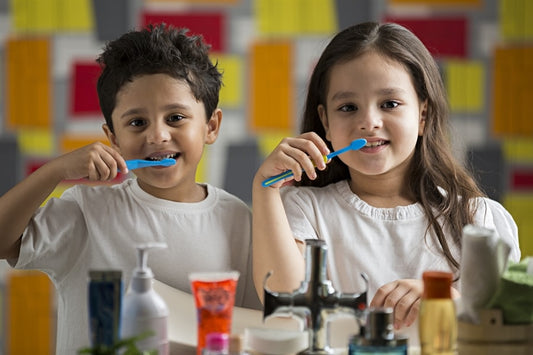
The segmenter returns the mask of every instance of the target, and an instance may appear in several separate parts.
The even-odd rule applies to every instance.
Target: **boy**
[[[0,256],[18,269],[37,269],[46,272],[56,287],[58,298],[58,325],[57,354],[71,354],[89,344],[87,300],[87,276],[90,269],[121,269],[126,287],[136,263],[136,245],[142,242],[166,242],[168,249],[153,251],[148,264],[157,279],[175,288],[190,292],[188,274],[193,271],[237,270],[241,273],[235,305],[257,308],[261,307],[251,281],[251,211],[242,201],[222,190],[207,184],[196,184],[195,175],[205,144],[215,143],[223,114],[217,106],[222,76],[209,59],[208,48],[199,36],[187,36],[186,31],[160,25],[137,31],[132,31],[107,44],[98,60],[103,69],[97,85],[101,109],[105,119],[103,129],[112,146],[95,143],[59,157],[47,163],[0,198]],[[135,170],[136,177],[116,185],[91,187],[79,185],[67,190],[60,199],[51,199],[44,207],[38,208],[61,180],[87,178],[92,181],[108,181],[116,177],[118,171],[128,173],[125,160],[132,159],[160,160],[164,158],[176,159],[176,164],[169,167],[149,167]]]

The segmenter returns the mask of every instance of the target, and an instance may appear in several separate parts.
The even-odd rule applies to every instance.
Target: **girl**
[[[449,145],[447,103],[438,67],[429,52],[413,33],[396,24],[365,23],[345,29],[334,37],[322,54],[313,72],[308,90],[301,136],[283,139],[258,170],[253,184],[253,244],[254,278],[258,293],[262,295],[263,281],[268,271],[274,271],[268,283],[270,289],[289,292],[297,288],[304,277],[304,239],[323,238],[329,246],[328,272],[335,288],[342,292],[360,292],[366,290],[360,272],[367,273],[370,281],[368,293],[371,306],[394,307],[396,329],[410,326],[416,320],[423,286],[421,280],[422,272],[429,269],[452,271],[458,276],[462,228],[470,223],[495,229],[512,248],[510,259],[518,261],[520,257],[516,224],[508,212],[498,203],[485,197],[469,174],[454,159]],[[364,138],[368,143],[361,149],[339,155],[326,165],[321,156],[344,147],[356,138]],[[281,188],[283,181],[267,187],[261,185],[263,180],[290,169],[294,172],[295,186]]]

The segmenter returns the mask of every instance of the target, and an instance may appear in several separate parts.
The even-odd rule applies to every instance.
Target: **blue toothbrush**
[[[176,160],[171,158],[165,158],[167,159],[157,160],[148,160],[140,159],[128,160],[127,159],[126,164],[129,170],[132,170],[140,168],[155,166],[171,166],[175,164],[176,164]]]
[[[347,146],[343,148],[329,154],[324,157],[326,162],[338,155],[346,152],[352,150],[358,150],[362,148],[367,142],[365,139],[361,138],[353,141]],[[287,171],[272,177],[265,179],[262,183],[262,187],[267,187],[275,183],[291,176],[293,176],[293,170],[287,170]]]

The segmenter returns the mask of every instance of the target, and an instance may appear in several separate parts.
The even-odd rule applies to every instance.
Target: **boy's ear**
[[[207,123],[207,132],[205,142],[207,144],[213,144],[216,140],[218,136],[220,128],[222,117],[222,110],[218,108],[216,109],[215,109],[212,115]]]
[[[118,142],[115,135],[107,124],[104,124],[103,123],[102,128],[108,139],[112,147],[116,150],[120,152],[120,148],[119,147]]]
[[[329,124],[326,109],[324,105],[320,104],[317,109],[320,119],[324,128],[325,134],[326,132],[325,138],[329,141],[331,141],[329,129]]]
[[[420,106],[420,113],[419,126],[418,135],[421,136],[422,136],[424,131],[426,120],[427,114],[427,110],[428,102],[426,99]]]

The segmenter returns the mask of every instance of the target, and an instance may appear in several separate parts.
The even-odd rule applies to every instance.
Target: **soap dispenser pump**
[[[136,343],[137,348],[141,351],[152,351],[157,350],[159,355],[167,355],[169,351],[167,331],[168,324],[167,323],[169,312],[167,306],[164,301],[155,291],[152,286],[154,276],[151,269],[147,265],[148,251],[155,248],[165,248],[168,246],[164,243],[146,243],[137,245],[138,257],[138,265],[133,271],[132,279],[128,290],[124,297],[122,306],[121,339],[141,336],[141,338]]]

